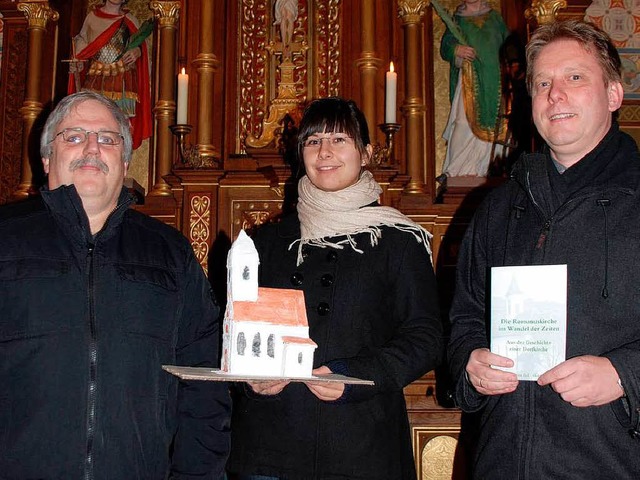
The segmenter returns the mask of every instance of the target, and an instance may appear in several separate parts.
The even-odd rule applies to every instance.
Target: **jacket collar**
[[[623,189],[631,192],[637,190],[640,177],[640,165],[637,146],[632,138],[619,130],[618,124],[614,122],[609,131],[598,145],[578,162],[564,172],[563,177],[571,190],[570,195],[613,189]],[[512,170],[511,177],[541,201],[550,191],[549,171],[555,168],[551,159],[549,148],[546,144],[541,153],[523,154]]]
[[[80,242],[84,245],[92,243],[94,238],[91,234],[88,218],[84,210],[81,199],[74,185],[63,185],[53,190],[49,190],[46,186],[41,189],[42,198],[49,211],[65,232],[75,241]],[[135,201],[123,185],[115,210],[109,216],[102,229],[96,236],[105,237],[112,235],[116,228],[120,225],[128,207]]]

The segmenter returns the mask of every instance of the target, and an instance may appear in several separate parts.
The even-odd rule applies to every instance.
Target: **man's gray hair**
[[[72,108],[86,101],[91,100],[98,102],[106,107],[110,112],[118,124],[119,128],[119,132],[123,137],[123,145],[122,160],[126,165],[130,162],[132,155],[132,138],[129,119],[118,106],[114,102],[100,94],[90,91],[82,91],[67,96],[61,100],[48,117],[42,132],[40,143],[40,153],[43,158],[50,158],[52,151],[52,143],[55,139],[58,127],[62,120],[69,115]]]

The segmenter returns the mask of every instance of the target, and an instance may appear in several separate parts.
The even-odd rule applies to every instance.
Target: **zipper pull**
[[[517,205],[514,205],[513,208],[515,211],[515,217],[518,221],[522,216],[523,212],[525,211],[525,207]]]
[[[547,220],[544,224],[541,231],[536,245],[536,249],[542,249],[544,245],[551,225],[551,221]]]

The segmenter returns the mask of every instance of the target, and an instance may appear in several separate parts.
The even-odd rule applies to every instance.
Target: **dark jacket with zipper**
[[[382,226],[382,237],[376,246],[371,246],[368,233],[355,236],[361,255],[346,245],[344,249],[305,247],[303,264],[296,266],[297,244],[289,247],[300,235],[300,225],[296,215],[291,215],[278,224],[265,226],[258,231],[255,241],[260,257],[260,286],[304,290],[311,338],[319,345],[314,356],[314,369],[326,364],[333,372],[375,381],[375,386],[347,386],[342,397],[335,402],[324,402],[315,397],[303,383],[292,383],[276,396],[259,396],[245,386],[235,398],[232,425],[232,449],[229,462],[229,471],[276,476],[291,480],[338,479],[394,479],[415,480],[415,471],[403,387],[435,367],[441,359],[443,346],[433,271],[426,250],[411,234]]]
[[[523,155],[514,168],[511,180],[491,193],[477,212],[466,234],[459,256],[455,297],[451,312],[452,330],[449,348],[449,359],[453,376],[457,379],[456,398],[463,411],[480,413],[480,428],[474,467],[475,479],[640,479],[640,434],[639,430],[640,380],[640,158],[634,141],[614,124],[600,145],[560,176],[548,153]],[[568,285],[566,358],[584,355],[602,356],[609,359],[619,374],[627,396],[603,406],[578,408],[566,402],[548,386],[543,388],[530,381],[521,381],[515,392],[499,396],[479,395],[464,376],[464,369],[472,350],[489,346],[487,334],[490,267],[512,265],[547,265],[567,264]]]
[[[88,220],[74,186],[63,186],[52,191],[43,190],[42,198],[0,208],[0,479],[165,479],[171,471],[171,478],[219,478],[229,449],[229,400],[225,385],[206,382],[181,383],[162,369],[162,364],[215,365],[218,353],[217,307],[209,285],[186,239],[174,229],[129,208],[132,199],[123,187],[117,206],[99,233],[91,236]]]

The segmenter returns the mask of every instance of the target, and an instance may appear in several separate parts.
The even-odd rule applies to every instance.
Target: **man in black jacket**
[[[216,366],[218,348],[217,307],[211,288],[186,239],[177,231],[128,207],[133,200],[122,184],[131,158],[132,142],[128,120],[113,102],[97,94],[81,91],[62,100],[48,118],[41,139],[41,153],[49,185],[35,201],[6,206],[0,212],[0,434],[0,479],[50,478],[81,479],[162,479],[221,478],[228,453],[230,404],[226,385],[215,382],[183,383],[162,370],[162,364]]]
[[[635,142],[620,130],[612,117],[623,101],[619,56],[607,35],[591,25],[577,20],[540,26],[527,46],[527,83],[532,98],[533,120],[546,145],[541,154],[524,155],[515,166],[510,181],[490,195],[477,212],[467,232],[460,252],[456,293],[451,311],[452,331],[448,356],[456,383],[455,397],[464,411],[481,413],[480,428],[474,465],[475,478],[510,479],[569,478],[573,479],[640,478],[640,302],[636,299],[640,277],[640,160]],[[489,294],[488,272],[494,266],[567,264],[568,282],[566,360],[544,373],[536,381],[518,381],[516,375],[493,367],[512,367],[514,361],[488,351],[486,304]]]

